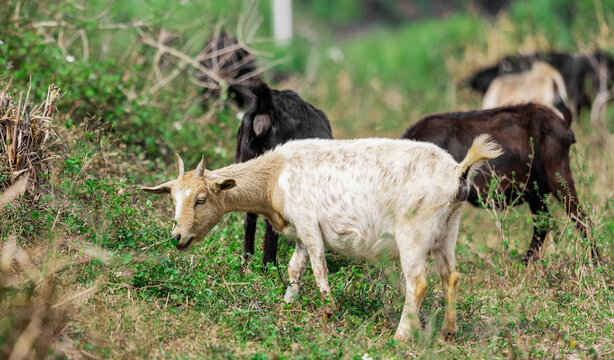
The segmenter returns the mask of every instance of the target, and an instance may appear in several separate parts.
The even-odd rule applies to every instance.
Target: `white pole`
[[[293,33],[292,28],[292,4],[291,0],[272,0],[273,6],[273,22],[274,38],[277,43],[288,43],[292,38]]]

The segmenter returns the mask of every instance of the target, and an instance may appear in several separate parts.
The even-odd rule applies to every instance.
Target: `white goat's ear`
[[[170,193],[172,185],[177,181],[173,180],[153,187],[141,187],[141,190],[148,192],[153,193],[159,194]]]
[[[212,191],[217,194],[221,192],[222,191],[230,189],[235,187],[237,182],[233,179],[220,179],[218,180],[214,180],[211,184],[210,186]]]

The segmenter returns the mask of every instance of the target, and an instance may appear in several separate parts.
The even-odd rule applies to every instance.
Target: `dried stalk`
[[[223,79],[221,78],[215,73],[209,69],[203,66],[195,59],[184,53],[180,51],[167,46],[156,41],[154,39],[139,28],[135,28],[141,37],[143,43],[152,47],[157,48],[162,51],[180,59],[188,63],[200,71],[201,71],[218,83],[222,83]]]
[[[24,100],[24,91],[20,92],[17,104],[13,104],[7,88],[0,92],[0,174],[8,173],[13,183],[17,183],[19,179],[23,178],[22,174],[27,173],[29,179],[28,186],[36,188],[42,180],[40,176],[49,170],[49,162],[51,158],[49,148],[52,144],[50,133],[54,133],[51,116],[54,108],[54,104],[60,97],[59,89],[55,86],[50,85],[45,100],[41,105],[33,106],[28,102],[30,98],[30,88],[27,92]],[[0,183],[0,189],[12,185]]]

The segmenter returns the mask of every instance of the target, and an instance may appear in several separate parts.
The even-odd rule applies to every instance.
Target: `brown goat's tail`
[[[483,162],[497,157],[503,154],[503,152],[499,144],[495,142],[489,134],[481,134],[475,138],[465,157],[460,164],[457,165],[458,177],[466,180],[470,180],[477,169]]]

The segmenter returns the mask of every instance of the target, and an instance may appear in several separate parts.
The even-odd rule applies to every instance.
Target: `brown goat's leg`
[[[582,208],[577,205],[577,198],[575,194],[575,187],[571,186],[570,185],[569,196],[562,199],[561,200],[565,206],[568,215],[574,223],[577,230],[585,239],[590,239],[590,229],[592,225],[589,218]],[[599,261],[601,258],[599,251],[595,243],[590,243],[592,260]]]
[[[244,218],[244,225],[245,235],[243,244],[244,256],[244,260],[247,261],[250,255],[254,255],[254,243],[256,228],[257,219],[258,215],[251,213],[245,213]]]
[[[263,264],[271,263],[276,264],[276,259],[278,239],[278,234],[274,231],[272,227],[268,221],[266,221],[266,230],[264,243],[263,250]]]
[[[539,251],[544,242],[548,232],[548,230],[538,225],[538,216],[549,216],[549,212],[546,204],[538,197],[530,200],[529,203],[530,209],[533,215],[533,237],[528,250],[523,260],[526,266],[531,260],[536,258],[536,255]]]
[[[578,198],[574,182],[568,166],[559,170],[560,179],[552,175],[549,179],[552,191],[555,195],[563,204],[568,215],[574,223],[576,228],[585,239],[590,239],[590,232],[591,222],[587,215],[582,208],[578,206]],[[593,260],[598,261],[600,260],[600,254],[595,243],[591,243],[591,253]],[[562,179],[564,183],[560,183]]]

